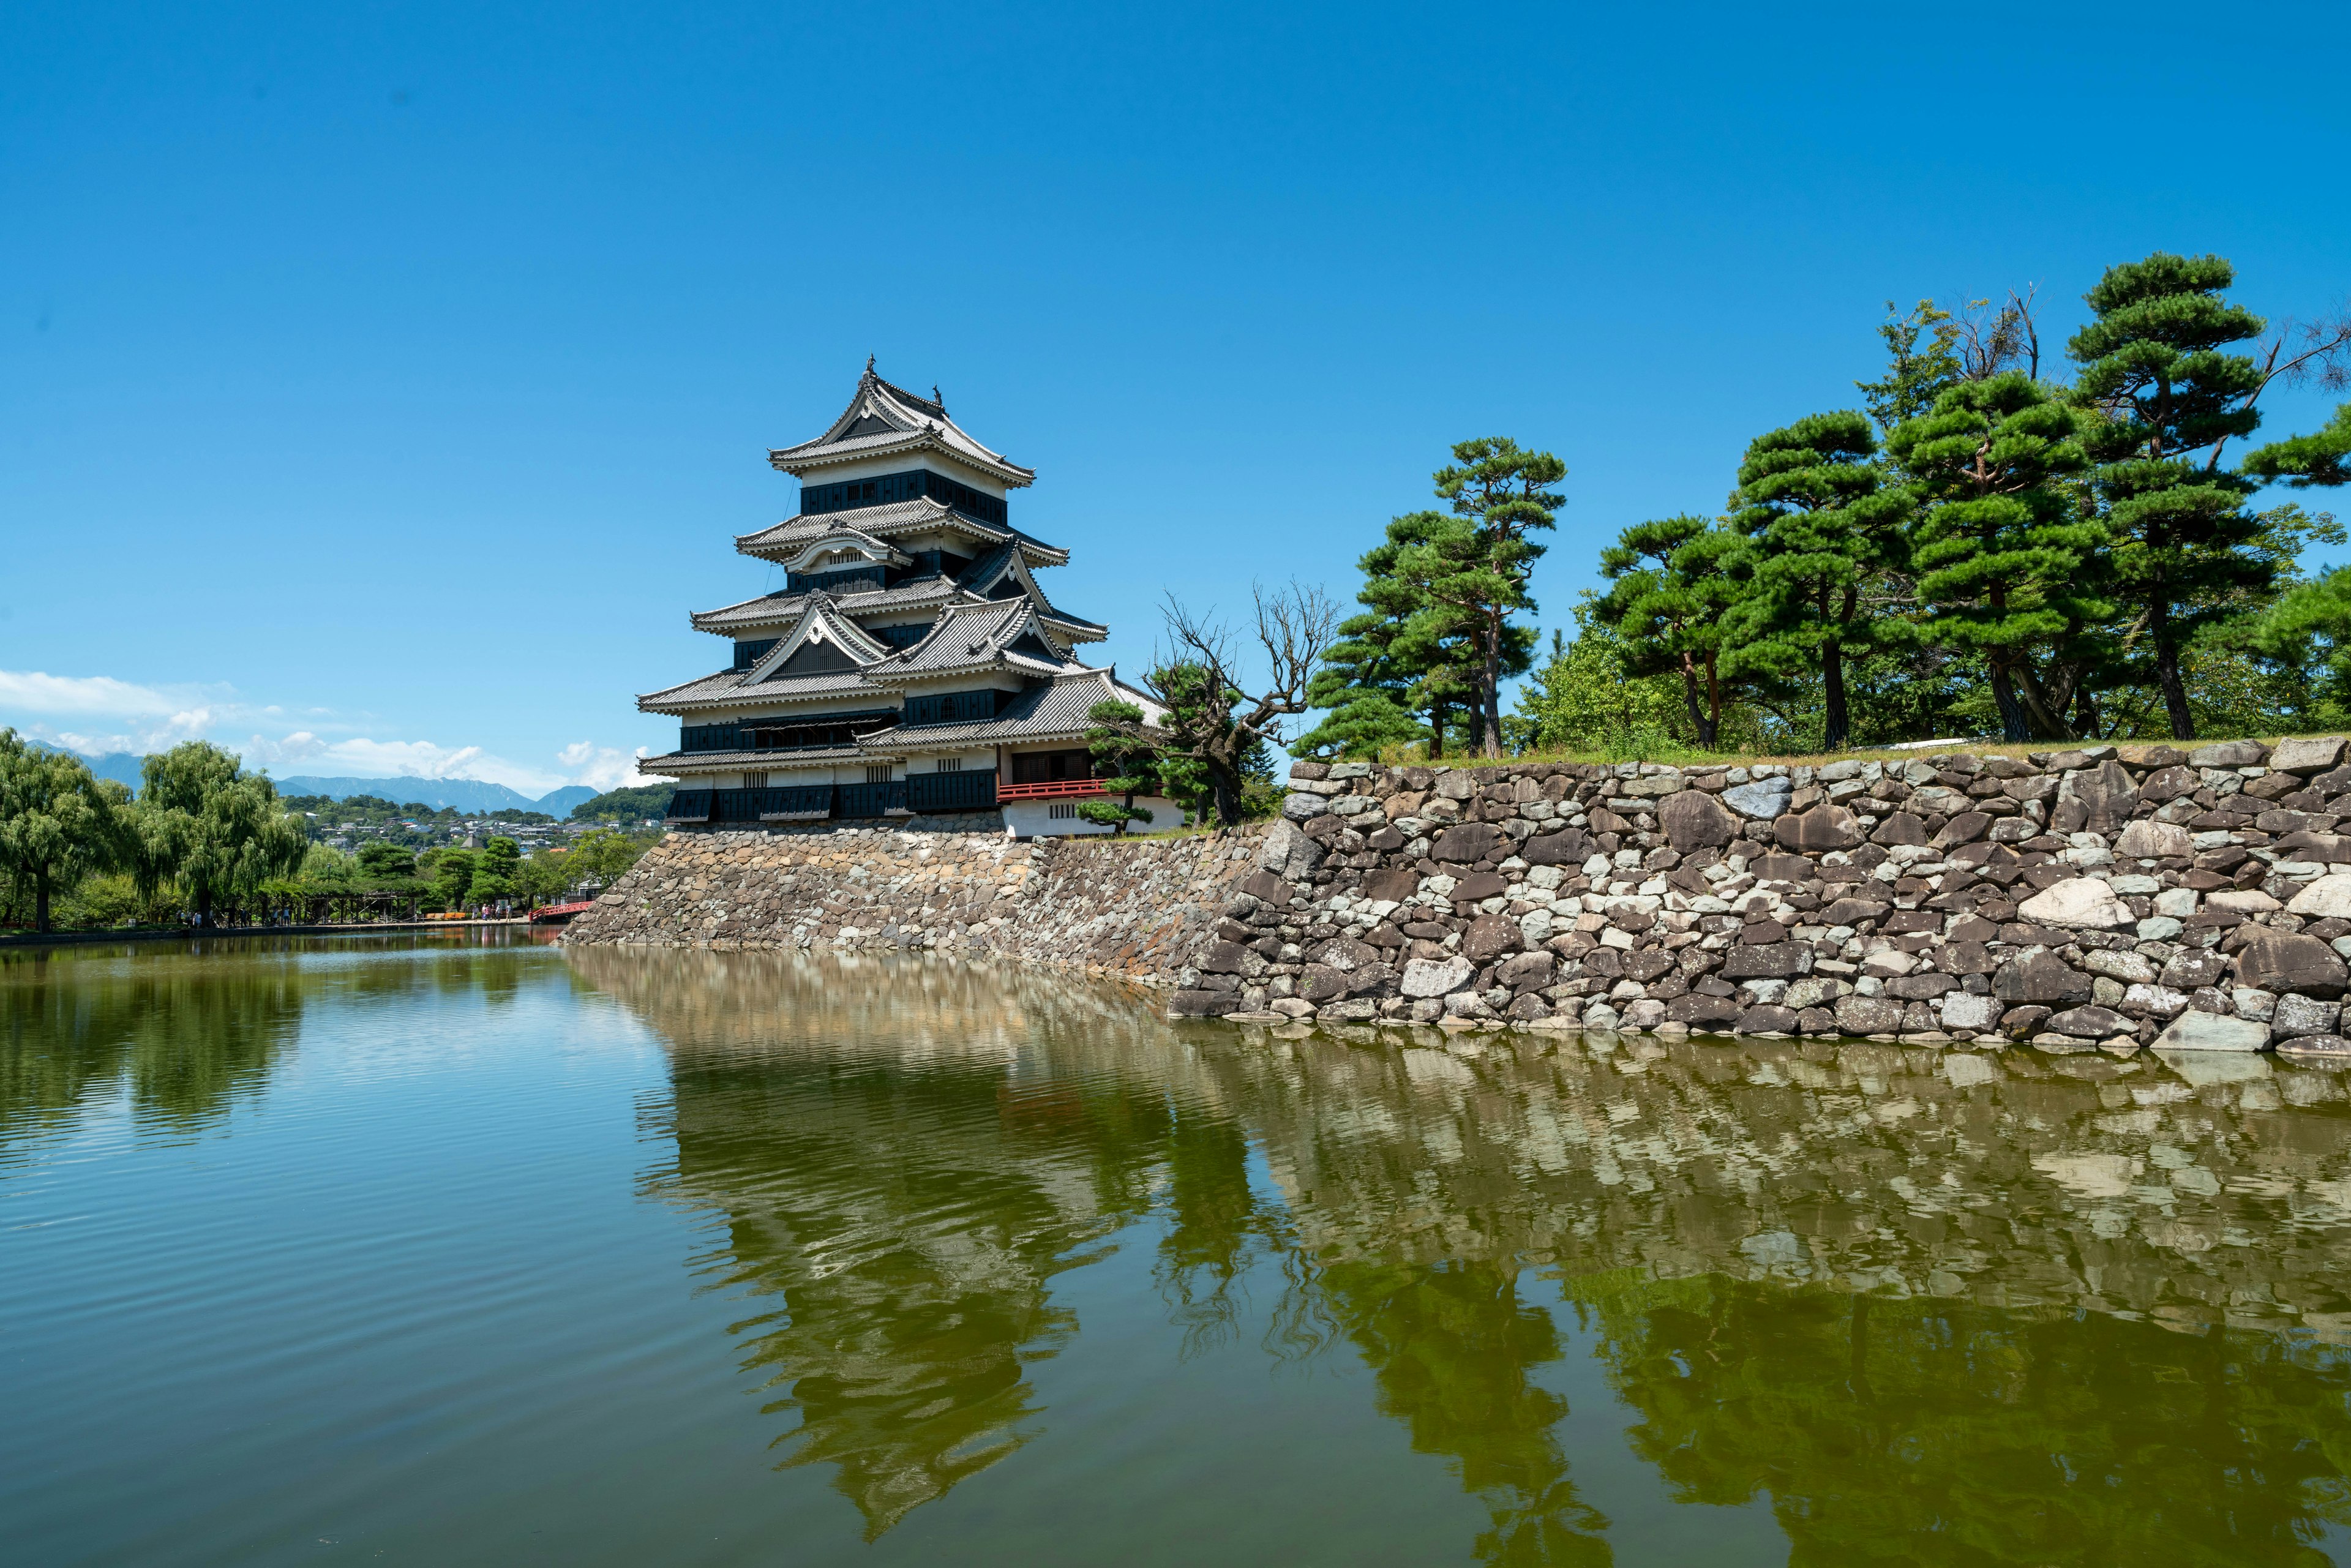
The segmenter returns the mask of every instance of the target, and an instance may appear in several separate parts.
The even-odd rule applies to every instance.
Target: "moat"
[[[2351,1072],[2320,1060],[1813,1041],[1167,1022],[1157,993],[949,957],[554,948],[507,937],[244,941],[0,954],[0,1531],[24,1563],[2351,1563]]]

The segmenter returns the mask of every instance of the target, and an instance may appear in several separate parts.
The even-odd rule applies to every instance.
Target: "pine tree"
[[[2069,340],[2069,353],[2082,366],[2074,395],[2095,414],[2084,430],[2084,444],[2095,463],[2092,484],[2105,508],[2116,596],[2134,617],[2133,633],[2146,637],[2173,738],[2192,738],[2194,726],[2181,669],[2181,653],[2198,632],[2229,613],[2237,593],[2268,588],[2273,570],[2248,549],[2261,527],[2243,505],[2255,483],[2220,465],[2227,441],[2252,434],[2261,420],[2252,402],[2268,378],[2252,357],[2222,350],[2258,336],[2263,319],[2220,298],[2233,281],[2233,267],[2222,258],[2156,253],[2144,261],[2110,267],[2085,298],[2096,318]]]
[[[1458,636],[1466,641],[1477,662],[1466,673],[1473,678],[1479,746],[1489,758],[1501,756],[1500,685],[1511,661],[1515,616],[1537,608],[1527,586],[1533,564],[1545,551],[1530,535],[1551,530],[1564,498],[1549,488],[1565,476],[1566,466],[1552,454],[1522,450],[1508,437],[1461,442],[1453,447],[1454,463],[1433,476],[1437,497],[1450,504],[1450,514],[1416,514],[1421,539],[1399,551],[1396,575],[1416,585],[1428,606],[1422,623],[1433,637]]]
[[[1366,582],[1356,597],[1368,610],[1339,623],[1338,636],[1309,685],[1307,702],[1329,716],[1290,747],[1292,756],[1376,756],[1383,747],[1410,744],[1426,733],[1413,716],[1423,705],[1422,681],[1429,671],[1429,648],[1413,633],[1412,619],[1426,608],[1414,585],[1395,576],[1395,564],[1404,542],[1392,522],[1388,538],[1357,560]]]
[[[2265,480],[2284,480],[2294,488],[2351,485],[2351,402],[2339,405],[2330,422],[2317,432],[2265,445],[2250,454],[2241,467],[2244,474]]]
[[[1700,746],[1712,748],[1719,742],[1725,682],[1720,664],[1729,618],[1749,590],[1747,539],[1702,517],[1686,515],[1633,525],[1601,557],[1602,572],[1613,584],[1595,610],[1600,621],[1618,632],[1631,674],[1645,676],[1673,671],[1680,676],[1686,706]]]
[[[1895,427],[1928,411],[1941,393],[1962,377],[1962,364],[1957,347],[1961,331],[1949,312],[1922,298],[1907,318],[1899,314],[1892,300],[1886,303],[1887,319],[1877,329],[1889,354],[1887,371],[1881,382],[1855,383],[1881,434],[1889,434]]]
[[[1158,789],[1158,746],[1146,736],[1144,711],[1134,705],[1115,699],[1094,704],[1088,713],[1095,727],[1088,732],[1089,749],[1097,768],[1108,767],[1112,772],[1098,779],[1104,789],[1122,797],[1121,801],[1084,800],[1076,807],[1081,819],[1112,828],[1116,836],[1124,836],[1130,821],[1154,822],[1154,812],[1134,804],[1136,795]]]
[[[2077,516],[2065,478],[2088,469],[2088,458],[2076,437],[2077,417],[2043,386],[2019,371],[1948,388],[1928,413],[1900,424],[1887,442],[1887,455],[1912,476],[1912,488],[1923,509],[1912,527],[1909,546],[1918,596],[1930,610],[1925,631],[1928,639],[1982,653],[2007,741],[2072,737],[2064,716],[2069,692],[2048,690],[2033,660],[2036,652],[2078,637],[2085,624],[2113,613],[2086,579],[2105,538],[2101,524]]]
[[[1730,619],[1723,666],[1728,674],[1784,673],[1810,665],[1823,684],[1824,749],[1842,749],[1851,738],[1844,664],[1884,641],[1890,631],[1871,589],[1886,572],[1900,570],[1907,495],[1886,486],[1868,418],[1855,411],[1812,415],[1751,443],[1739,473],[1731,526],[1751,542],[1752,587]]]

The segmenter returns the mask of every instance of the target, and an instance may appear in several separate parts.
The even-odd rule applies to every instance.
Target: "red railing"
[[[1011,800],[1106,796],[1109,792],[1099,779],[1069,779],[1023,784],[1007,784],[999,781],[997,787],[997,799],[999,803]]]
[[[540,906],[530,913],[529,919],[532,923],[558,923],[566,921],[593,906],[593,901],[578,901],[571,903]]]

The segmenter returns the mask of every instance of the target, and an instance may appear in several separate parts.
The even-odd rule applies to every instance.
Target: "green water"
[[[1165,1022],[1120,988],[943,962],[599,952],[425,939],[68,950],[0,956],[0,1559],[9,1563],[2351,1563],[2351,1102],[2337,1074],[2287,1063],[1945,1053],[1866,1044],[1296,1039]]]

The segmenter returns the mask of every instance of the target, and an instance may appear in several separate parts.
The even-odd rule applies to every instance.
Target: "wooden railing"
[[[999,803],[1008,800],[1102,797],[1110,793],[1100,779],[1069,779],[1021,784],[998,783],[996,793]]]

